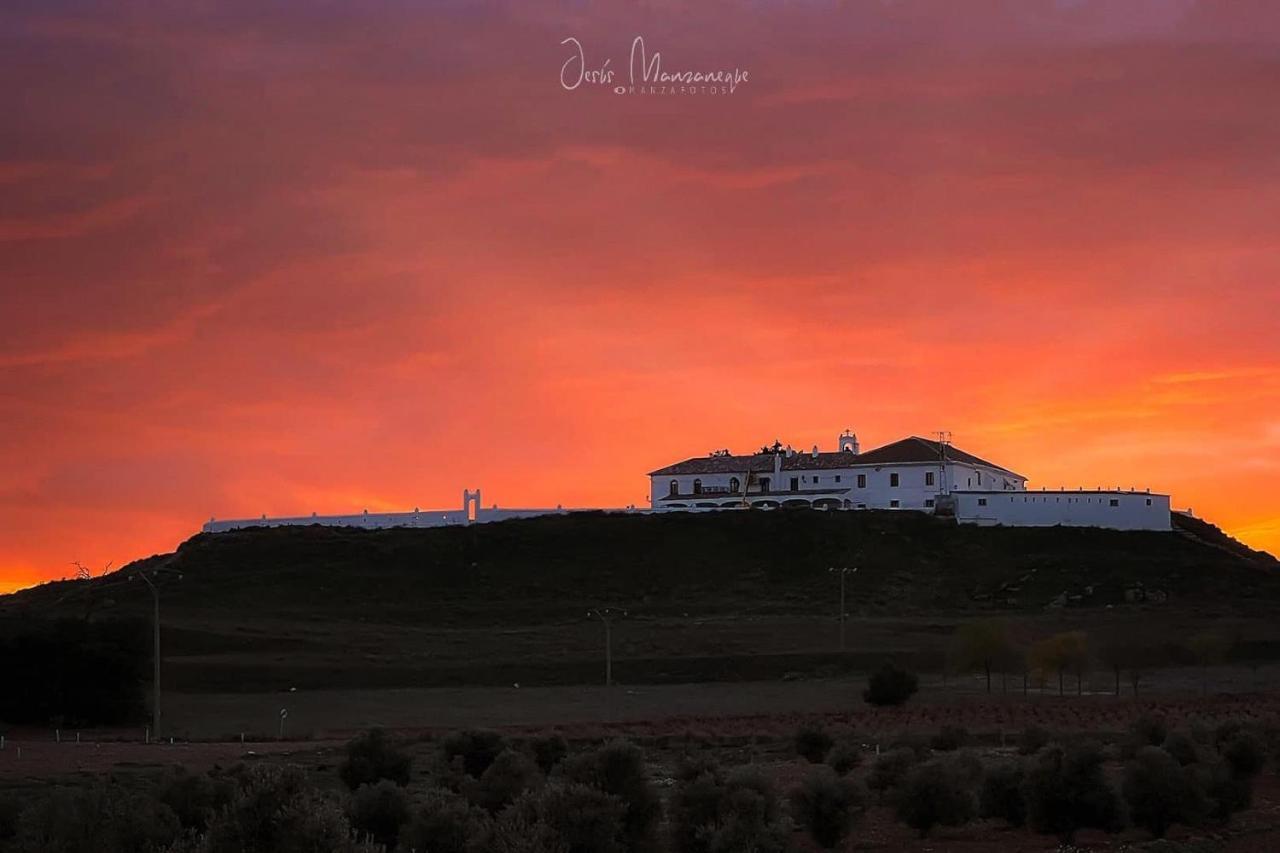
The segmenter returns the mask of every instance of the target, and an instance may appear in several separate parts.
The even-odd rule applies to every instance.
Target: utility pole
[[[161,650],[160,627],[160,594],[159,587],[145,569],[141,569],[135,574],[147,584],[153,598],[153,707],[152,736],[159,740],[161,728]],[[163,570],[157,569],[151,573],[158,575]],[[177,578],[181,580],[181,574],[175,573]]]
[[[846,576],[858,572],[858,567],[844,567],[840,568],[832,567],[828,571],[833,574],[839,572],[840,584],[839,634],[839,645],[841,653],[846,650]]]
[[[615,614],[626,616],[626,611],[619,611],[609,608],[597,608],[588,611],[588,617],[594,616],[600,619],[604,625],[605,635],[605,643],[606,687],[612,687],[612,662],[611,639],[611,622]]]

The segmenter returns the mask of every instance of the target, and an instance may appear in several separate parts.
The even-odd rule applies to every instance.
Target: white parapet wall
[[[953,491],[957,520],[961,523],[1014,526],[1073,526],[1106,528],[1122,530],[1171,531],[1170,500],[1169,495],[1135,491],[1082,490],[1028,491],[965,491]]]

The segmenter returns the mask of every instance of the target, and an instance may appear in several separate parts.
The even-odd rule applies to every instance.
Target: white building
[[[1027,492],[1025,476],[947,444],[914,436],[862,453],[856,436],[847,430],[839,436],[836,451],[797,452],[778,443],[749,455],[734,455],[724,450],[650,471],[652,507],[656,510],[803,507],[819,509],[907,509],[955,516],[962,523],[1019,526],[1090,526],[1123,529],[1170,530],[1169,496],[1133,491],[1085,491]]]
[[[630,507],[613,512],[655,512],[793,508],[828,510],[912,510],[953,517],[961,523],[1016,526],[1085,526],[1132,530],[1171,530],[1169,496],[1133,490],[1089,490],[1027,491],[1025,476],[944,443],[914,436],[862,453],[856,436],[847,430],[839,436],[835,451],[797,452],[778,443],[746,456],[723,451],[688,459],[651,472],[651,509]],[[479,523],[570,512],[564,508],[484,508],[479,490],[463,492],[463,508],[392,513],[368,513],[223,520],[210,519],[202,528],[207,534],[249,527],[326,525],[368,528],[422,528]]]

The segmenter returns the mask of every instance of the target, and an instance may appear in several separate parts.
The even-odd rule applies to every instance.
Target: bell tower
[[[851,430],[847,429],[840,434],[838,441],[838,448],[840,452],[849,452],[856,455],[860,452],[859,442],[855,434]]]

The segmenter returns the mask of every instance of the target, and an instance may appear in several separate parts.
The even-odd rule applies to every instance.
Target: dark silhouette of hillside
[[[105,578],[47,584],[0,599],[0,608],[74,612],[143,608],[147,598],[120,584],[141,566],[163,565],[184,575],[165,592],[166,609],[252,616],[299,616],[460,625],[514,622],[526,624],[578,617],[587,606],[643,607],[647,613],[803,613],[831,606],[831,566],[856,565],[856,606],[861,612],[914,614],[978,609],[1039,610],[1063,596],[1062,607],[1096,607],[1133,601],[1136,588],[1172,602],[1261,606],[1280,601],[1280,564],[1268,554],[1251,550],[1204,522],[1179,516],[1175,533],[1127,532],[1080,528],[985,528],[961,526],[914,512],[829,513],[790,511],[639,516],[581,513],[461,527],[372,531],[314,526],[246,530],[194,536],[173,553],[136,562]]]

